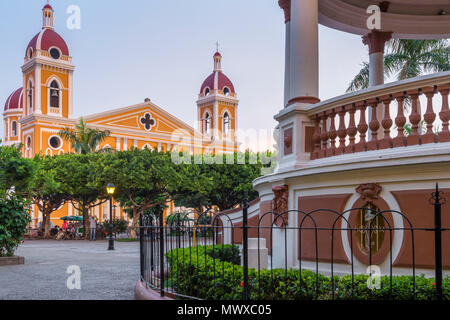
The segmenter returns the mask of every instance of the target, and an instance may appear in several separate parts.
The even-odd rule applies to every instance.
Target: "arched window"
[[[210,93],[210,89],[208,86],[206,89],[205,87],[204,94],[206,96],[208,96]]]
[[[28,136],[26,140],[26,146],[27,150],[31,149],[31,147],[32,141],[30,136]]]
[[[51,82],[50,89],[50,107],[55,108],[59,108],[60,100],[60,91],[58,83],[55,80]]]
[[[11,128],[11,133],[12,137],[16,137],[17,135],[17,123],[16,121],[12,121]]]
[[[27,96],[28,98],[28,106],[31,111],[33,108],[33,100],[34,102],[33,95],[34,95],[33,84],[31,80],[30,80],[28,84]]]
[[[368,203],[364,208],[359,211],[357,216],[356,227],[357,231],[356,234],[357,242],[359,247],[362,252],[368,255],[372,252],[372,255],[378,252],[382,245],[384,240],[385,233],[384,229],[385,225],[384,219],[382,215],[377,215],[377,213],[381,211],[377,207],[370,203]]]
[[[230,93],[230,89],[228,87],[224,87],[223,92],[225,96],[228,96]]]
[[[209,113],[207,112],[205,116],[204,123],[204,132],[205,134],[209,134],[211,130],[211,118]]]
[[[229,112],[225,112],[224,116],[223,117],[223,133],[226,135],[228,135],[231,129],[231,124],[230,117],[228,113]]]

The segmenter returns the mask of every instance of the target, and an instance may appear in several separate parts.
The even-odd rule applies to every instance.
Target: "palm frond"
[[[347,92],[352,92],[367,88],[369,87],[369,63],[365,62],[362,63],[363,68],[360,71],[351,82],[347,90]]]
[[[60,137],[68,141],[71,145],[73,149],[76,153],[87,154],[95,151],[99,145],[101,143],[110,135],[110,131],[106,130],[102,131],[90,128],[89,128],[81,117],[80,122],[76,124],[75,129],[69,128],[65,128],[59,132]]]

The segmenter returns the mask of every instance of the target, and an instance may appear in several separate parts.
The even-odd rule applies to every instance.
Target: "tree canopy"
[[[20,147],[10,146],[0,146],[0,193],[5,192],[14,187],[15,192],[22,194],[25,193],[33,176],[33,165],[29,160],[22,157],[21,154]]]
[[[60,208],[64,203],[70,199],[67,189],[67,185],[64,180],[65,163],[63,163],[64,158],[60,157],[44,157],[38,154],[32,161],[35,169],[35,173],[28,189],[27,196],[38,208],[43,215],[44,237],[46,239],[50,237],[50,222],[51,214]]]

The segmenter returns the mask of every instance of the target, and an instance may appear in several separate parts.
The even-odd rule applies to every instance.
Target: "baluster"
[[[406,146],[406,138],[404,134],[404,127],[406,123],[406,118],[404,114],[404,101],[405,97],[404,93],[398,93],[400,94],[395,94],[394,97],[396,100],[398,104],[398,109],[397,116],[395,120],[395,125],[396,123],[398,133],[397,135],[393,140],[393,148]]]
[[[443,86],[439,86],[438,89],[442,96],[442,102],[443,100],[442,108],[441,112],[439,114],[440,118],[442,121],[442,130],[438,135],[438,141],[441,142],[446,142],[450,141],[449,122],[450,118],[450,114],[448,98],[450,90],[450,86],[449,85],[445,85]]]
[[[361,152],[366,151],[367,147],[366,136],[366,134],[368,130],[368,125],[366,121],[366,116],[365,114],[367,107],[365,100],[364,102],[357,103],[356,106],[360,111],[360,121],[357,128],[359,133],[360,139],[358,143],[355,148],[355,152]]]
[[[335,156],[336,152],[336,143],[337,133],[335,125],[335,121],[336,113],[335,109],[332,109],[332,110],[328,112],[330,119],[330,129],[328,133],[328,137],[330,140],[330,147],[327,151],[327,157]]]
[[[338,132],[339,142],[339,146],[336,150],[335,154],[337,155],[341,155],[345,153],[345,146],[347,134],[347,131],[345,127],[345,116],[346,112],[345,107],[340,107],[336,109],[339,115],[339,127]]]
[[[379,144],[379,148],[381,149],[385,149],[392,148],[391,128],[393,124],[393,120],[391,119],[390,112],[390,104],[392,100],[392,98],[389,94],[388,96],[384,96],[380,98],[383,103],[385,108],[384,114],[384,118],[382,121],[382,126],[384,130],[384,138],[380,140]]]
[[[348,105],[344,108],[349,112],[350,116],[350,118],[349,125],[347,131],[349,138],[349,144],[345,149],[345,153],[347,154],[354,153],[355,151],[355,141],[357,133],[357,129],[355,121],[356,106],[353,104],[349,105]]]
[[[433,98],[436,93],[436,87],[427,87],[422,90],[422,92],[426,95],[427,99],[427,109],[425,114],[424,115],[424,120],[426,123],[427,131],[422,137],[422,144],[433,143],[437,141],[437,137],[433,131],[433,126],[434,122],[436,119],[436,114],[433,109]]]
[[[371,131],[371,138],[369,142],[367,144],[367,150],[378,150],[379,146],[378,135],[378,131],[380,127],[380,124],[377,118],[377,108],[379,103],[378,99],[368,99],[367,104],[371,106],[372,118],[372,119],[369,124],[369,127]]]
[[[419,94],[420,96],[419,90],[412,90],[407,92],[407,94],[411,97],[412,103],[412,110],[411,114],[409,118],[410,122],[412,125],[412,132],[407,138],[407,145],[410,146],[414,145],[418,145],[421,143],[420,134],[419,129],[420,131],[419,125],[421,120],[421,116],[420,111],[418,108],[418,100]]]
[[[326,112],[323,112],[321,117],[322,121],[322,130],[321,134],[322,146],[319,158],[323,158],[327,156],[328,138],[327,126],[327,122],[328,116]]]
[[[320,140],[321,142],[320,133],[320,118],[317,114],[312,117],[312,118],[314,121],[314,133],[312,138],[314,146],[313,151],[311,155],[311,159],[313,160],[318,158],[320,151]]]

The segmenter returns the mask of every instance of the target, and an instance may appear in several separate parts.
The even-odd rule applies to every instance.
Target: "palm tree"
[[[419,76],[426,74],[450,70],[450,48],[447,40],[411,40],[393,39],[387,45],[387,52],[384,59],[385,71],[385,77],[388,78],[394,77],[398,80],[402,80]],[[369,87],[369,63],[363,61],[362,68],[349,85],[347,92],[361,90]]]
[[[73,149],[76,153],[87,154],[95,151],[101,142],[102,142],[110,135],[110,131],[107,130],[103,131],[98,130],[89,128],[86,124],[82,118],[81,118],[79,122],[75,127],[75,129],[69,128],[65,128],[58,133],[60,137],[70,142]]]

